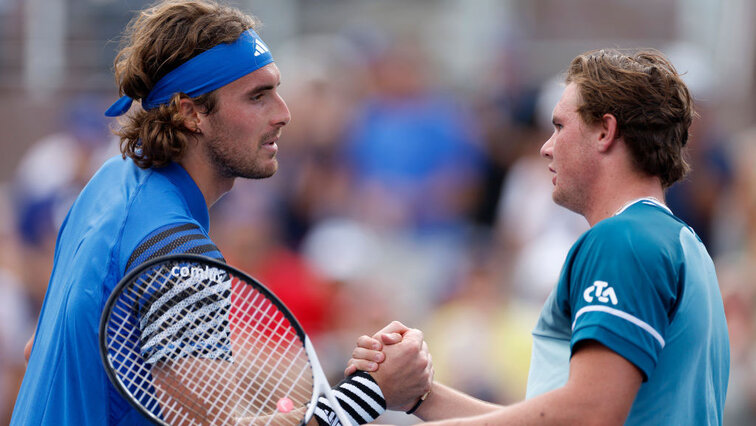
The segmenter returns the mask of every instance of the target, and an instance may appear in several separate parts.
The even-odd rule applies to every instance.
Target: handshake
[[[394,321],[370,337],[366,335],[360,336],[344,374],[348,376],[360,370],[369,373],[383,392],[387,409],[401,411],[412,414],[430,392],[432,386],[434,373],[432,359],[420,330],[408,328],[398,321]]]

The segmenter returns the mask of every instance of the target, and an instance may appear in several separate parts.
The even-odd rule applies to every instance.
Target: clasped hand
[[[384,395],[388,409],[406,411],[413,407],[422,396],[430,392],[434,372],[431,357],[421,331],[417,329],[410,329],[398,321],[394,321],[371,336],[364,335],[359,337],[351,358],[345,371],[345,375],[349,375],[358,370],[369,372],[378,385]]]

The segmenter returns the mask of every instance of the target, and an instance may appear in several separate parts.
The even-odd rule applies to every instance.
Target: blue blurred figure
[[[479,187],[483,165],[482,141],[470,112],[459,100],[432,90],[428,82],[431,77],[421,52],[412,42],[396,43],[380,53],[373,64],[374,81],[376,92],[367,98],[358,110],[356,117],[347,136],[348,162],[351,166],[358,199],[364,196],[361,213],[383,225],[432,233],[459,230],[464,226],[476,205],[475,197]]]

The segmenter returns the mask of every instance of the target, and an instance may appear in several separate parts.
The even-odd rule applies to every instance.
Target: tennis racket
[[[283,303],[259,282],[237,269],[216,260],[199,255],[181,254],[160,257],[143,263],[124,277],[117,285],[106,303],[100,324],[99,335],[100,352],[108,377],[121,394],[138,410],[157,425],[229,424],[234,425],[288,425],[306,423],[312,418],[319,396],[327,398],[342,425],[351,424],[332,392],[309,339],[296,319]]]

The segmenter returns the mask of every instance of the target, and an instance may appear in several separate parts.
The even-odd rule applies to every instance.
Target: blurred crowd
[[[241,181],[211,209],[211,236],[229,262],[263,281],[290,307],[311,336],[332,383],[339,380],[357,336],[374,332],[393,319],[423,330],[433,356],[437,380],[487,400],[504,403],[523,399],[530,357],[531,330],[572,243],[588,228],[583,218],[553,204],[547,161],[539,157],[539,148],[550,135],[550,112],[560,93],[551,80],[532,87],[522,83],[505,50],[497,68],[473,77],[473,90],[444,85],[416,41],[399,37],[380,42],[320,36],[277,49],[276,57],[285,80],[281,89],[294,117],[279,142],[279,173],[267,180]],[[57,230],[74,198],[105,159],[118,153],[118,141],[110,134],[102,113],[111,99],[95,94],[78,96],[61,114],[60,130],[30,145],[12,177],[0,190],[0,424],[9,418],[24,369],[22,348],[34,330],[50,272]],[[672,210],[692,226],[708,246],[718,270],[730,332],[733,369],[724,423],[745,425],[756,416],[756,198],[756,130],[733,134],[722,130],[714,106],[702,102],[689,146],[693,172],[685,182],[670,189],[667,200]],[[409,425],[414,420],[402,414],[389,414],[386,421]],[[308,56],[313,45],[329,48]]]

